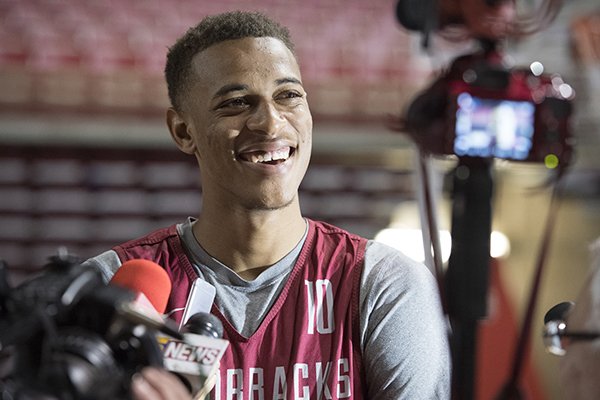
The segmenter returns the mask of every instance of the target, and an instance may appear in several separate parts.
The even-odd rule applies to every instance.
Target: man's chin
[[[266,212],[273,211],[278,211],[286,209],[290,207],[294,203],[295,197],[289,199],[271,199],[257,200],[253,202],[249,202],[245,207],[250,211],[254,211],[258,212],[262,211]]]

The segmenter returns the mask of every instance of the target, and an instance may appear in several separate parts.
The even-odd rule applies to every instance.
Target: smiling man
[[[88,261],[101,270],[108,282],[124,261],[134,258],[152,259],[168,271],[173,287],[166,313],[179,322],[193,281],[200,278],[217,289],[212,312],[224,323],[224,338],[231,342],[220,364],[212,399],[449,399],[450,370],[446,328],[435,283],[428,269],[387,246],[359,237],[329,224],[302,217],[297,191],[309,164],[311,152],[312,120],[299,68],[287,30],[260,13],[234,12],[208,17],[186,32],[169,51],[165,72],[172,106],[167,113],[167,124],[178,149],[197,158],[202,184],[202,202],[198,216],[118,246]],[[150,369],[132,387],[137,398],[181,398],[179,384],[161,371]]]

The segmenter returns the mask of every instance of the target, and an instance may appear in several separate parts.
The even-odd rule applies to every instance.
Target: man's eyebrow
[[[248,86],[243,84],[229,84],[222,87],[217,91],[213,97],[213,99],[219,97],[220,97],[228,93],[238,91],[248,90]]]
[[[213,99],[223,96],[231,92],[247,90],[249,89],[248,85],[235,83],[233,84],[229,84],[222,87],[217,91],[213,97]],[[290,83],[302,85],[302,83],[299,79],[292,77],[281,78],[276,80],[275,83],[278,85],[284,85],[282,84]]]
[[[302,83],[299,79],[292,77],[286,77],[284,78],[278,79],[275,81],[277,85],[280,85],[288,83],[292,83],[302,85]]]

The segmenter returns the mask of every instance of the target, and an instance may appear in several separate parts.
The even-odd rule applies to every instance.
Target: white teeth
[[[254,155],[253,153],[250,157],[250,161],[253,163],[266,162],[278,160],[287,160],[289,157],[290,148],[281,149],[273,152],[266,152],[262,154]]]
[[[289,158],[289,156],[290,148],[288,147],[277,151],[272,154],[272,160],[285,160]]]

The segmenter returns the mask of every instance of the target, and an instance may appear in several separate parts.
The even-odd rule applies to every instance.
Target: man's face
[[[186,124],[188,133],[194,145],[186,151],[195,154],[200,166],[204,200],[210,200],[230,205],[238,204],[245,208],[265,210],[282,208],[296,200],[298,188],[307,168],[311,154],[312,120],[296,59],[286,46],[276,38],[248,38],[226,41],[212,46],[195,56],[192,66],[196,79],[185,95],[182,117]]]

